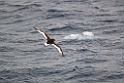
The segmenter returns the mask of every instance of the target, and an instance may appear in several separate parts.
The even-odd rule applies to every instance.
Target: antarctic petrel
[[[34,27],[34,29],[38,31],[40,33],[46,38],[47,42],[43,44],[46,46],[50,44],[54,46],[54,47],[58,49],[58,50],[61,54],[64,58],[64,56],[63,52],[61,48],[61,47],[54,42],[55,40],[56,39],[52,39],[43,31]]]

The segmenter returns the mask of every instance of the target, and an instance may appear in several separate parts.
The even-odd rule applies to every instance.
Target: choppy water
[[[0,0],[0,83],[124,83],[124,0],[24,0]],[[33,29],[34,26],[48,33],[51,37],[55,38],[57,43],[62,47],[65,57],[63,58],[56,49],[51,46],[45,47],[43,44],[45,41],[43,36]]]

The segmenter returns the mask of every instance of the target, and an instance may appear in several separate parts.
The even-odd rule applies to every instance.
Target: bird
[[[54,42],[56,40],[54,39],[49,37],[46,33],[46,32],[43,31],[35,27],[34,28],[34,29],[43,35],[47,41],[47,42],[44,43],[45,46],[47,46],[51,44],[52,45],[56,48],[57,48],[59,52],[62,56],[63,58],[64,56],[64,54],[60,46]]]

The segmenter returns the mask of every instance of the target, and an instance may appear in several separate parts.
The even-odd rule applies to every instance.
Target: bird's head
[[[54,41],[55,41],[55,39],[51,39]]]

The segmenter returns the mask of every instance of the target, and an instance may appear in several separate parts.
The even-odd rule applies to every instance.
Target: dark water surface
[[[124,0],[0,0],[0,83],[124,83]],[[65,57],[63,58],[56,49],[51,46],[46,47],[42,44],[46,41],[43,36],[33,29],[34,26],[46,32],[52,37],[56,39],[56,43],[62,47]]]

